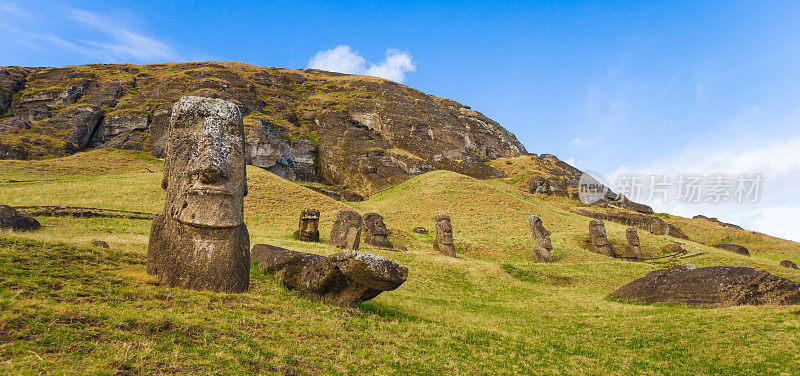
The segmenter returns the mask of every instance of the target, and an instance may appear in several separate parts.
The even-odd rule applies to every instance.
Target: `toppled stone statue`
[[[257,262],[260,269],[271,274],[287,288],[298,290],[306,294],[318,297],[329,303],[345,306],[350,306],[374,298],[382,292],[396,289],[407,279],[408,269],[386,258],[367,254],[360,254],[354,251],[344,251],[328,257],[319,255],[299,252],[264,244],[259,244],[254,246],[251,252],[252,259]]]
[[[642,259],[642,253],[640,244],[640,240],[636,228],[628,228],[626,231],[627,247],[626,245],[625,257],[629,258]]]
[[[414,233],[423,234],[428,234],[428,230],[423,227],[416,227],[412,230]]]
[[[781,266],[792,269],[800,269],[794,262],[788,260],[784,260],[780,262],[780,264]]]
[[[589,231],[590,235],[590,250],[595,253],[602,254],[607,256],[614,257],[615,255],[612,245],[608,241],[603,220],[593,220],[589,222],[590,227]]]
[[[21,232],[37,230],[41,227],[40,223],[34,218],[19,212],[15,209],[6,205],[0,205],[0,231],[5,230],[9,230]]]
[[[554,261],[550,252],[553,247],[549,237],[551,233],[543,227],[542,221],[537,215],[532,215],[528,217],[528,222],[535,244],[534,253],[534,257],[537,261],[548,262]]]
[[[249,236],[243,218],[243,198],[247,193],[244,148],[244,132],[241,114],[234,104],[218,99],[184,96],[174,104],[168,131],[162,186],[166,191],[165,207],[153,222],[148,247],[147,270],[149,274],[157,275],[165,286],[234,293],[248,290],[250,265]]]
[[[385,224],[382,216],[376,213],[368,213],[363,216],[363,225],[365,232],[365,243],[378,247],[390,249],[394,247],[388,239],[389,232]]]
[[[293,234],[294,238],[298,240],[312,242],[318,242],[319,238],[318,223],[319,225],[320,212],[316,209],[304,209],[300,214],[299,228]]]
[[[652,272],[623,286],[609,296],[617,300],[651,303],[658,302],[710,306],[718,306],[774,304],[779,305],[800,304],[800,283],[784,278],[775,276],[763,270],[747,267],[718,266],[699,268],[690,264]]]
[[[329,241],[330,245],[340,248],[352,250],[356,250],[359,248],[361,233],[361,228],[362,220],[360,215],[355,211],[351,209],[342,209],[337,214],[332,229]]]
[[[455,249],[453,239],[453,231],[449,215],[444,214],[440,214],[435,217],[435,235],[434,248],[436,251],[448,256],[456,257]]]
[[[749,250],[745,247],[740,245],[732,244],[714,244],[716,245],[712,245],[712,247],[729,251],[736,253],[741,255],[750,256]]]

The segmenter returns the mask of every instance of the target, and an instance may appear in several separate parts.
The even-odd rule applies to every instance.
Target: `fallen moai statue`
[[[690,264],[651,272],[644,276],[627,284],[610,294],[610,297],[618,300],[651,303],[657,302],[707,306],[762,305],[762,304],[785,305],[800,304],[800,283],[773,275],[763,270],[750,267],[719,266],[699,268]]]
[[[251,251],[251,259],[258,262],[258,268],[272,275],[287,288],[320,298],[326,302],[343,306],[353,306],[357,303],[372,299],[382,292],[396,289],[406,281],[408,269],[384,257],[366,254],[361,254],[351,250],[341,252],[327,257],[319,255],[294,251],[266,244],[254,245]]]

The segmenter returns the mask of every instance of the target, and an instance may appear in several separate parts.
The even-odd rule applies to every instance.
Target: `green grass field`
[[[380,212],[391,230],[390,241],[408,248],[404,253],[363,246],[360,251],[388,257],[410,269],[406,284],[348,311],[288,291],[253,268],[250,292],[233,295],[165,288],[145,273],[145,257],[150,223],[146,220],[100,218],[38,217],[44,228],[32,233],[0,233],[0,373],[29,375],[252,374],[298,374],[461,375],[795,375],[800,364],[800,307],[758,306],[715,308],[619,303],[606,297],[618,287],[653,270],[681,263],[754,266],[799,281],[800,271],[779,267],[781,259],[800,261],[800,245],[761,234],[725,228],[711,222],[671,216],[667,221],[681,227],[690,237],[707,243],[732,242],[751,248],[751,258],[683,240],[693,257],[636,264],[597,255],[585,250],[589,218],[567,212],[571,202],[561,198],[536,198],[501,180],[482,181],[442,170],[424,174],[359,203],[337,202],[257,168],[248,168],[249,195],[245,201],[245,214],[252,244],[267,243],[295,250],[329,255],[339,251],[326,244],[336,210],[349,207],[363,213]],[[160,161],[141,154],[112,150],[98,150],[65,158],[40,161],[0,161],[0,203],[14,206],[33,205],[79,206],[158,213],[163,205]],[[434,214],[450,213],[459,257],[451,258],[436,254],[431,247],[432,236],[412,233],[418,225],[432,230]],[[552,233],[554,264],[532,262],[532,242],[525,217],[538,214]],[[321,242],[313,245],[290,238],[304,207],[321,209]],[[646,256],[665,255],[661,248],[676,239],[639,232]],[[626,226],[606,222],[608,234],[617,249],[623,248]],[[111,249],[92,248],[89,244],[94,238],[110,243]]]

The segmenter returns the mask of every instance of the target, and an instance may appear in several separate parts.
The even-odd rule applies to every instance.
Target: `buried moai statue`
[[[162,183],[166,196],[163,212],[156,217],[152,224],[148,247],[147,272],[158,276],[162,284],[166,286],[235,293],[248,290],[250,262],[249,235],[243,219],[243,198],[247,194],[244,147],[244,130],[241,115],[235,104],[219,99],[184,96],[173,105],[169,127]]]
[[[590,238],[590,251],[612,257],[616,256],[615,255],[612,245],[608,241],[603,220],[593,220],[589,222],[590,230],[589,228]]]
[[[318,242],[319,238],[318,223],[319,225],[320,212],[316,209],[304,209],[300,214],[299,228],[293,234],[294,238],[298,240],[312,242]]]
[[[640,244],[640,240],[636,228],[627,228],[626,233],[627,243],[625,255],[626,258],[641,259],[642,257],[642,252]]]
[[[363,216],[363,226],[365,233],[365,243],[382,248],[394,248],[388,239],[388,235],[389,233],[382,216],[376,213],[368,213]]]
[[[553,260],[551,253],[552,245],[550,238],[551,233],[544,228],[542,221],[539,217],[535,215],[528,216],[528,223],[533,237],[535,246],[534,251],[534,257],[537,261],[548,262],[552,262]]]
[[[455,249],[453,239],[453,231],[449,215],[444,214],[440,214],[435,217],[435,234],[434,249],[439,252],[447,256],[456,257]]]
[[[351,250],[356,250],[359,248],[361,233],[362,218],[357,212],[351,209],[343,209],[338,212],[335,218],[329,241],[330,245],[340,248]]]

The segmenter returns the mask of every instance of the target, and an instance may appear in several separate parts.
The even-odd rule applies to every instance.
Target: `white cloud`
[[[369,75],[383,78],[398,82],[405,82],[405,73],[416,71],[416,67],[412,60],[412,56],[408,53],[395,49],[388,49],[384,60],[376,64],[368,62],[358,52],[353,50],[350,46],[344,45],[340,45],[332,49],[317,52],[309,61],[308,68],[352,74]]]

